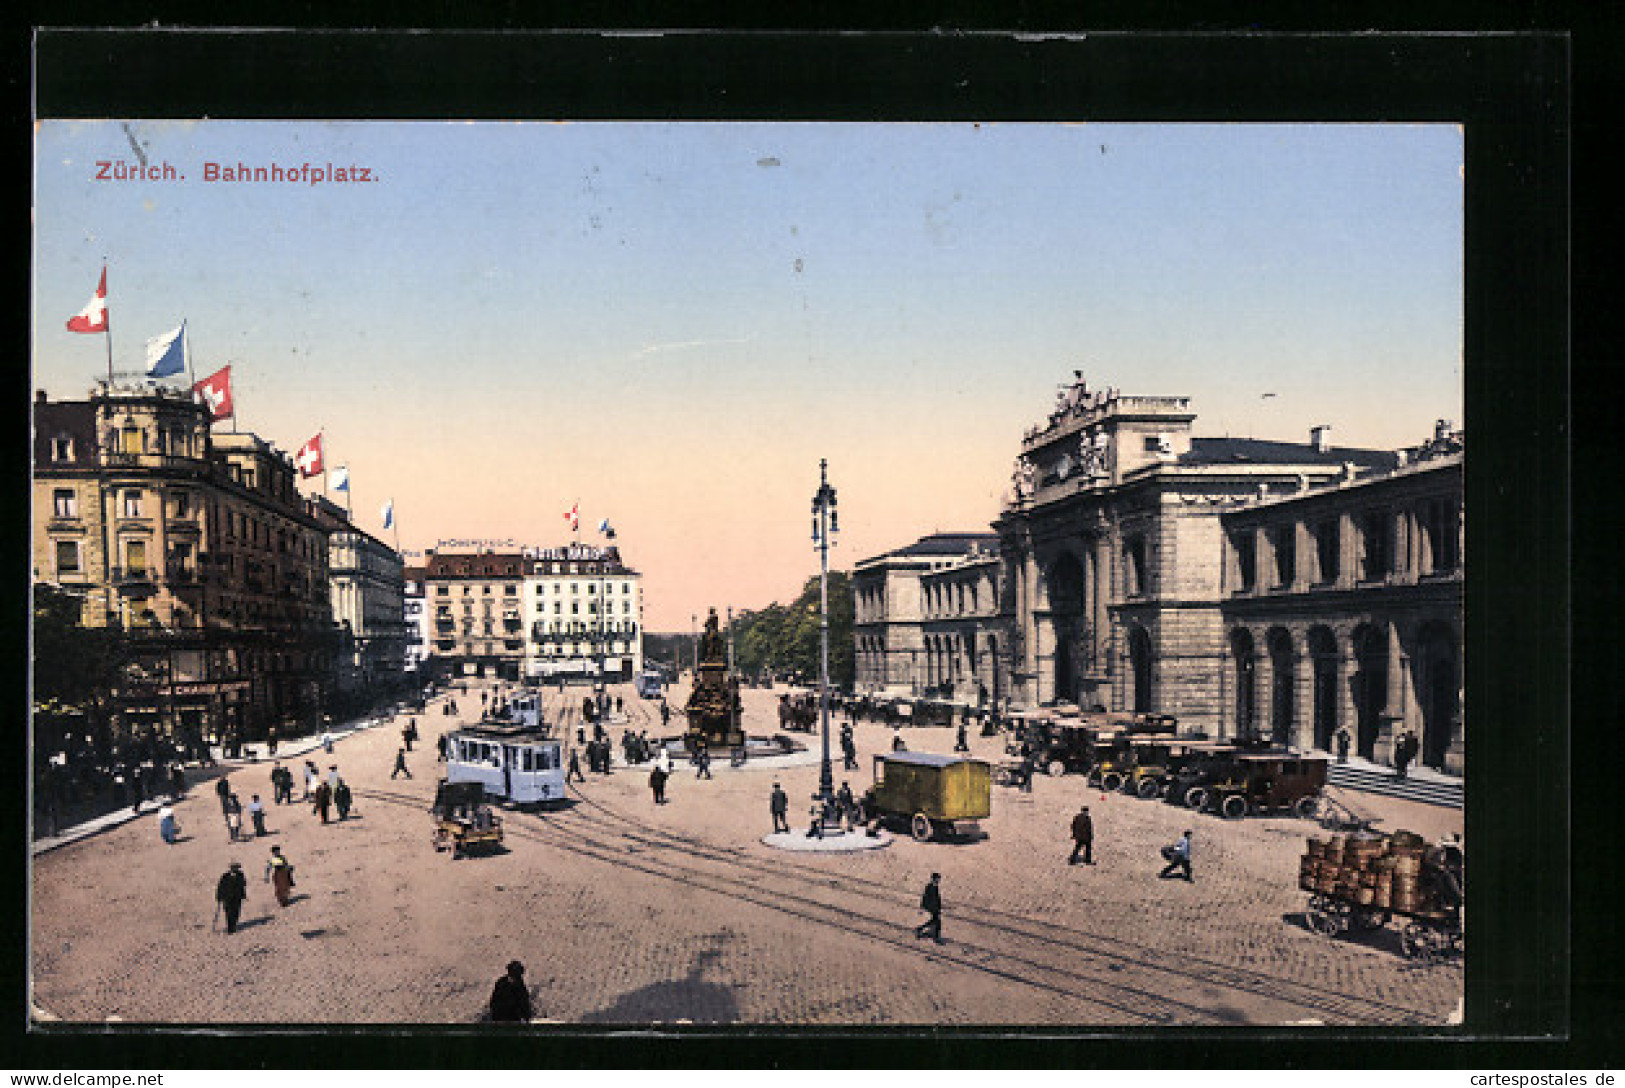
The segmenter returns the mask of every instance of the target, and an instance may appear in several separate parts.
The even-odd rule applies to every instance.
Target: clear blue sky
[[[471,536],[562,543],[562,510],[579,499],[585,519],[609,516],[646,579],[651,629],[679,629],[709,605],[753,607],[788,597],[815,568],[806,515],[822,455],[842,496],[841,567],[939,528],[981,528],[996,514],[1023,429],[1046,412],[1071,369],[1128,393],[1192,395],[1199,432],[1299,439],[1320,422],[1343,444],[1389,447],[1421,440],[1437,417],[1461,419],[1462,139],[1456,126],[169,123],[40,123],[36,135],[33,383],[58,398],[81,397],[106,367],[102,338],[67,334],[62,323],[88,300],[106,258],[117,366],[138,368],[144,341],[186,318],[198,376],[232,362],[242,426],[289,450],[325,426],[330,462],[350,464],[360,525],[379,532],[378,506],[393,497],[404,548]],[[206,163],[363,165],[379,180],[364,184],[204,183]],[[172,163],[184,181],[95,181],[98,161],[134,162],[133,137],[150,164]]]

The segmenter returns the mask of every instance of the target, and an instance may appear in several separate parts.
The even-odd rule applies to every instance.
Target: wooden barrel
[[[1362,885],[1356,890],[1355,897],[1355,902],[1360,905],[1370,906],[1373,902],[1375,897],[1375,888],[1371,886]]]
[[[1373,890],[1372,906],[1385,909],[1390,908],[1392,901],[1392,893],[1390,884],[1380,881]]]

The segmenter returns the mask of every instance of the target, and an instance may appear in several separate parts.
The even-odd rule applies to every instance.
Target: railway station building
[[[910,685],[973,706],[984,686],[997,706],[1058,706],[1174,715],[1184,734],[1226,738],[1266,736],[1301,747],[1325,747],[1345,725],[1366,758],[1387,761],[1399,733],[1411,729],[1422,743],[1421,762],[1453,772],[1461,769],[1461,434],[1444,420],[1420,446],[1398,450],[1337,447],[1321,426],[1300,442],[1195,435],[1190,398],[1088,390],[1080,378],[1022,439],[1010,494],[992,525],[994,542],[963,546],[932,564],[907,554],[938,538],[972,540],[977,534],[944,534],[855,565],[858,689],[876,693]]]

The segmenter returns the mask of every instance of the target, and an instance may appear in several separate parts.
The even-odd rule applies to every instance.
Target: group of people
[[[223,914],[226,934],[234,934],[239,927],[242,907],[247,898],[248,884],[241,862],[233,860],[216,883],[216,920]],[[278,846],[271,846],[263,880],[272,885],[274,896],[279,906],[285,908],[292,903],[294,884],[294,867]]]
[[[862,802],[854,794],[848,782],[844,781],[830,800],[814,795],[810,810],[807,838],[823,838],[827,826],[837,826],[849,831],[866,823]],[[775,781],[769,799],[774,833],[787,833],[791,830],[788,821],[789,799],[780,782]]]

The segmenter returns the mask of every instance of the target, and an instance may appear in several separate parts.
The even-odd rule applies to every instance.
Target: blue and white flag
[[[170,332],[148,340],[146,345],[147,376],[156,378],[174,375],[186,371],[184,325],[184,319],[180,326]]]
[[[393,522],[393,504],[392,499],[387,501],[382,508],[383,528],[388,529],[392,528]]]
[[[347,466],[338,466],[333,471],[330,481],[331,488],[335,490],[349,491],[349,476]]]
[[[611,526],[607,518],[600,521],[598,529],[599,533],[610,539],[615,539],[615,531]]]

